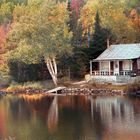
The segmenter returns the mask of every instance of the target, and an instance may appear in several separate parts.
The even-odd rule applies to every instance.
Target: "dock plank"
[[[66,88],[67,87],[59,87],[52,89],[46,92],[51,93],[56,93]]]

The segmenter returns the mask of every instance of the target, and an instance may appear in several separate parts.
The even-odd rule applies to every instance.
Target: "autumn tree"
[[[81,12],[79,22],[82,26],[82,31],[83,31],[82,35],[84,39],[85,37],[86,42],[86,46],[90,47],[88,46],[90,46],[90,42],[92,38],[92,35],[94,31],[93,25],[95,21],[96,10],[95,7],[95,1],[87,1],[87,2],[83,7],[81,10]]]
[[[67,26],[68,21],[68,17],[67,8],[65,3],[53,4],[55,3],[50,2],[48,5],[48,3],[43,6],[41,5],[40,9],[34,10],[33,12],[31,11],[20,17],[18,21],[12,25],[12,28],[8,35],[7,40],[7,48],[12,49],[7,54],[8,61],[9,59],[18,60],[29,64],[34,63],[38,63],[42,57],[43,57],[55,85],[57,85],[57,76],[58,72],[57,67],[57,57],[66,52],[70,51],[71,49],[70,42],[72,35],[69,31],[68,24]]]
[[[125,14],[126,1],[122,0],[104,0],[106,1],[100,0],[95,1],[89,0],[88,1],[82,10],[81,19],[80,17],[83,27],[84,35],[86,32],[86,36],[87,35],[89,31],[90,33],[95,31],[95,29],[93,28],[91,28],[93,24],[95,21],[94,19],[96,11],[98,11],[100,16],[101,21],[101,27],[112,32],[116,39],[115,38],[114,43],[126,43],[135,42],[136,38],[136,33],[132,25],[132,24],[131,20],[127,17],[126,12]]]
[[[126,12],[127,16],[132,23],[132,25],[135,31],[136,38],[136,42],[139,42],[140,40],[140,1],[138,0],[134,0],[132,1],[127,1],[125,9],[125,14]]]
[[[97,6],[96,6],[99,11],[102,22],[102,27],[104,28],[111,29],[112,33],[116,36],[116,43],[129,43],[133,42],[136,38],[134,28],[133,30],[132,24],[128,17],[127,17],[125,13],[125,9],[126,1],[121,0],[115,1],[117,0],[110,0],[106,1],[98,0],[99,2]]]
[[[69,14],[70,22],[69,20],[70,29],[73,33],[73,35],[71,43],[73,46],[77,47],[81,46],[82,42],[82,29],[81,24],[78,23],[78,21],[80,17],[80,13],[82,6],[83,8],[84,2],[83,0],[68,0],[67,7]]]

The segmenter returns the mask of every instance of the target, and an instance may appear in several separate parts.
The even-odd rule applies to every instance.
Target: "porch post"
[[[90,75],[92,75],[92,61],[90,61]]]
[[[130,61],[130,69],[132,72],[133,68],[133,64],[131,63],[133,63],[131,59]]]
[[[101,75],[101,61],[99,61],[99,75]]]
[[[110,70],[110,60],[109,63],[109,75],[111,75]]]
[[[120,75],[120,69],[119,60],[117,61],[118,65],[118,75]]]

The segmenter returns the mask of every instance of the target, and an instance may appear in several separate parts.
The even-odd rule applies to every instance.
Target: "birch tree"
[[[59,4],[52,3],[48,3],[43,5],[42,4],[40,8],[29,8],[34,10],[30,10],[20,17],[19,20],[12,24],[11,30],[8,35],[7,40],[7,47],[9,51],[8,52],[6,56],[7,56],[8,60],[10,59],[15,60],[15,59],[29,64],[34,63],[38,63],[42,57],[45,59],[45,62],[55,85],[57,86],[57,57],[66,52],[72,51],[71,50],[70,42],[72,35],[72,34],[69,30],[69,28],[67,24],[69,19],[68,16],[66,3],[57,3]]]

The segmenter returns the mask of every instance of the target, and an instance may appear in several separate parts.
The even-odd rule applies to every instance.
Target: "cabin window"
[[[140,59],[137,60],[137,66],[139,70],[140,68]]]
[[[101,62],[101,70],[109,70],[109,62],[108,61],[105,61]]]
[[[118,61],[115,61],[115,68],[118,68]]]
[[[125,61],[123,61],[123,70],[131,70],[132,69],[131,62],[132,61],[127,60]]]

